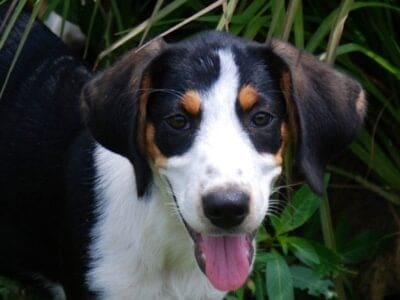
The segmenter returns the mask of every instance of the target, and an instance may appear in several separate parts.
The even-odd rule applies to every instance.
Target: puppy
[[[268,210],[270,195],[274,181],[281,172],[283,157],[289,143],[296,142],[295,160],[315,193],[322,194],[324,168],[331,157],[348,145],[358,132],[364,118],[366,103],[363,90],[357,82],[278,39],[266,45],[238,38],[222,32],[203,32],[178,43],[170,44],[157,40],[139,49],[132,50],[111,67],[93,76],[80,61],[72,57],[57,39],[40,24],[35,24],[19,61],[8,83],[0,105],[0,204],[0,231],[4,244],[0,249],[0,274],[53,285],[61,284],[68,299],[221,299],[227,291],[235,290],[245,283],[253,265],[255,249],[254,237]],[[4,79],[9,61],[26,19],[21,18],[0,56],[0,80]]]

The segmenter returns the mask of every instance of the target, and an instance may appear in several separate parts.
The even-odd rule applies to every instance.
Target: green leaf
[[[228,295],[226,296],[225,296],[224,300],[238,300],[240,299],[233,295]]]
[[[284,258],[277,252],[273,251],[274,252],[269,253],[269,259],[267,263],[266,270],[266,276],[267,294],[269,300],[294,300],[293,281],[289,267],[286,262]]]
[[[311,269],[306,267],[300,266],[291,266],[290,269],[292,275],[293,281],[293,287],[306,291],[309,295],[313,296],[318,297],[324,296],[325,299],[330,299],[335,297],[334,286],[333,282],[329,279],[325,279],[321,277],[318,273]]]
[[[310,266],[315,265],[320,263],[320,260],[316,251],[315,250],[313,245],[307,240],[302,238],[296,237],[287,237],[286,240],[291,250],[296,257],[305,264]]]
[[[294,230],[304,224],[316,211],[319,207],[321,203],[320,197],[319,197],[312,192],[308,185],[305,185],[297,191],[294,195],[292,201],[287,204],[280,217],[272,216],[270,218],[277,235]]]
[[[255,296],[256,300],[263,300],[264,298],[264,287],[262,277],[259,273],[256,273],[255,276]]]
[[[272,238],[266,230],[264,226],[261,226],[257,232],[256,237],[257,244],[263,243],[264,242]]]
[[[371,230],[362,233],[358,235],[348,243],[341,249],[339,251],[342,256],[345,263],[349,263],[356,264],[366,260],[372,257],[376,252],[378,248],[383,236],[383,232],[376,230]]]
[[[358,52],[362,53],[371,59],[390,73],[392,73],[396,78],[400,80],[400,69],[395,66],[383,57],[374,52],[367,48],[362,46],[355,43],[348,43],[346,44],[340,45],[337,49],[336,55],[338,56],[341,55],[354,52]]]
[[[345,267],[342,258],[339,254],[332,250],[316,242],[309,240],[309,243],[313,246],[316,253],[319,258],[320,262],[319,264],[315,266],[315,270],[321,275],[328,276],[333,274],[344,273],[351,273],[351,271]]]

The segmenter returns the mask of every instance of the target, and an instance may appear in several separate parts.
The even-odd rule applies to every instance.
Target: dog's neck
[[[91,288],[98,291],[104,291],[104,299],[151,299],[164,298],[167,294],[173,299],[222,299],[223,294],[213,289],[199,269],[194,258],[193,244],[183,225],[174,203],[173,194],[169,188],[168,182],[154,169],[153,182],[144,196],[139,199],[136,195],[134,171],[132,166],[128,160],[97,145],[94,156],[95,160],[97,180],[96,193],[97,221],[92,230],[93,245],[90,249],[91,265],[87,278]],[[132,291],[131,286],[139,286],[142,288]],[[193,295],[193,291],[200,292],[200,295]],[[199,288],[203,284],[203,289]]]

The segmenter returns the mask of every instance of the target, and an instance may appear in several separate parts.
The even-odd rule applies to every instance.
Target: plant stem
[[[145,40],[148,33],[154,22],[155,17],[158,13],[164,1],[162,0],[157,0],[156,4],[151,15],[149,19],[149,21],[145,29],[140,41],[139,46],[141,46]]]
[[[330,34],[329,41],[327,47],[327,51],[326,62],[329,64],[333,64],[336,56],[336,49],[340,41],[342,34],[345,22],[351,9],[353,4],[353,0],[343,0],[335,23],[333,28]]]
[[[287,41],[288,41],[290,33],[299,5],[301,2],[301,0],[291,0],[289,3],[288,8],[285,19],[284,24],[282,38],[282,40]]]
[[[361,185],[365,188],[373,192],[374,192],[388,201],[393,204],[399,206],[400,204],[400,197],[393,193],[388,192],[384,190],[380,187],[378,186],[358,175],[354,175],[354,174],[347,172],[339,168],[329,165],[327,169],[342,176],[349,178],[355,181]]]
[[[40,9],[44,2],[44,0],[37,0],[34,4],[31,15],[30,16],[22,34],[21,38],[16,50],[12,61],[2,85],[0,92],[0,99],[2,98],[3,94],[5,91],[8,81],[20,55],[24,45],[26,41],[34,23],[35,19],[39,13]],[[13,12],[18,14],[21,12]]]
[[[104,50],[99,54],[95,63],[96,67],[100,61],[106,56],[139,34],[145,30],[149,22],[150,22],[150,18],[138,25],[134,28],[127,34],[120,39],[113,43],[111,46]],[[163,18],[177,9],[184,4],[188,0],[175,0],[168,5],[161,9],[155,17],[154,15],[154,21],[156,21]]]
[[[226,31],[228,31],[229,24],[232,18],[235,11],[237,5],[239,1],[237,0],[230,0],[227,6],[226,14],[224,13],[221,17],[217,25],[216,30],[220,30],[219,31],[225,28]]]
[[[12,15],[5,16],[4,20],[2,20],[0,31],[1,35],[0,40],[0,50],[2,49],[18,17],[22,11],[27,1],[28,0],[23,0],[17,3],[19,4],[15,8],[14,5],[16,3],[12,3],[7,14],[9,13]],[[10,17],[10,19],[7,25],[7,22]]]
[[[321,225],[324,241],[325,246],[330,249],[336,252],[336,244],[335,240],[330,208],[328,196],[326,190],[322,199],[322,202],[320,207],[320,211]],[[333,278],[335,289],[339,300],[345,300],[346,298],[342,279],[338,277]]]
[[[94,6],[90,19],[88,31],[86,40],[85,45],[83,57],[85,60],[87,57],[89,46],[89,45],[92,35],[94,23],[94,21],[98,11],[100,0],[95,0],[94,2]]]
[[[285,9],[285,1],[273,1],[272,4],[271,8],[272,12],[272,19],[271,21],[269,30],[267,35],[266,42],[267,43],[271,40],[274,35],[275,32],[280,18],[283,13],[284,13]]]

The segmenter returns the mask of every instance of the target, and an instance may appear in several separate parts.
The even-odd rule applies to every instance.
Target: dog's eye
[[[176,130],[184,130],[189,128],[190,124],[188,120],[184,115],[180,114],[175,114],[177,115],[168,116],[166,119],[167,124]]]
[[[271,121],[272,121],[273,117],[272,115],[266,112],[257,112],[257,113],[253,115],[252,120],[253,125],[257,127],[260,127],[268,125]]]

